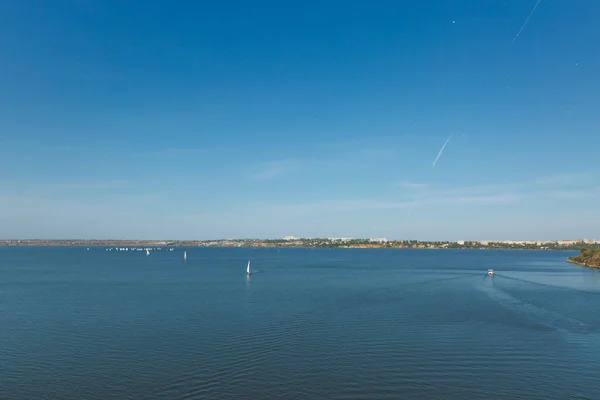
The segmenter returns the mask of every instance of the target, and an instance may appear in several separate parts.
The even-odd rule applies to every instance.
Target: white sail
[[[184,252],[184,260],[188,259],[187,258],[187,254],[185,250]]]
[[[150,255],[150,252],[147,248],[146,251],[146,255]]]
[[[249,276],[251,274],[250,267],[250,261],[248,261],[247,267],[247,271],[246,271]]]

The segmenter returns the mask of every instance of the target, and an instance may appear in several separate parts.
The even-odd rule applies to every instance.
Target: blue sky
[[[312,237],[379,237],[417,239],[540,239],[600,237],[600,178],[598,151],[600,147],[600,52],[599,1],[542,0],[518,37],[514,39],[536,2],[521,0],[356,1],[248,2],[87,1],[37,2],[23,0],[2,2],[0,6],[0,232],[2,238],[167,238],[278,237],[289,235]],[[433,162],[447,138],[451,138],[434,167]]]

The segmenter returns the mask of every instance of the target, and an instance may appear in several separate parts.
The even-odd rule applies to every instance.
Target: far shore
[[[234,248],[238,247],[253,248],[292,248],[307,249],[318,248],[329,249],[333,248],[344,249],[422,249],[455,250],[532,250],[545,251],[549,250],[566,251],[578,251],[585,248],[596,248],[600,245],[572,241],[567,244],[556,242],[539,242],[535,244],[531,242],[452,242],[442,241],[433,242],[410,240],[387,240],[379,242],[367,239],[308,239],[286,240],[239,239],[211,240],[188,240],[184,241],[174,240],[54,240],[20,240],[0,240],[0,247],[84,247],[95,248],[99,247],[108,248],[160,248],[164,247],[193,248],[215,247],[222,248]]]

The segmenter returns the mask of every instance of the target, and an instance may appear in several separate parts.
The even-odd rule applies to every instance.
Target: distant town
[[[78,240],[71,239],[57,240],[0,240],[0,246],[69,246],[140,247],[157,246],[170,247],[265,247],[310,248],[409,248],[432,249],[526,249],[549,250],[577,250],[587,248],[600,248],[600,241],[593,239],[587,239],[540,241],[510,240],[498,241],[491,240],[479,241],[468,240],[450,241],[389,240],[385,238],[300,238],[288,236],[281,239],[232,239],[210,240]]]

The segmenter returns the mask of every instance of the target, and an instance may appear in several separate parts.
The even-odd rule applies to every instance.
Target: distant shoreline
[[[586,244],[582,242],[575,242],[567,244],[556,242],[539,242],[535,244],[528,242],[455,242],[439,241],[433,242],[410,240],[404,240],[374,242],[368,239],[350,239],[346,240],[332,239],[265,240],[255,239],[209,240],[204,241],[198,240],[173,241],[167,240],[33,240],[17,240],[0,240],[0,247],[102,247],[106,248],[115,247],[154,247],[182,247],[193,248],[208,247],[231,248],[237,247],[256,248],[329,248],[352,249],[432,249],[455,250],[545,250],[576,251],[585,248],[600,248],[598,244]]]

